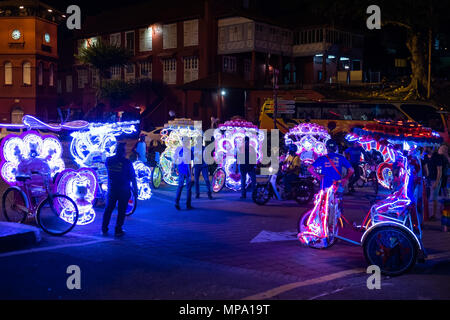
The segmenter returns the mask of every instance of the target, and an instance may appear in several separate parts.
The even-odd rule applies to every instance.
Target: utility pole
[[[274,103],[274,112],[273,116],[274,124],[274,129],[277,129],[277,125],[278,109],[278,88],[279,90],[278,84],[278,80],[279,70],[275,68],[273,70],[273,79]]]

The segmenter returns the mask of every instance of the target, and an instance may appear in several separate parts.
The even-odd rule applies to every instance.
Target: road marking
[[[33,253],[46,251],[60,249],[64,248],[73,247],[85,246],[104,242],[111,241],[114,239],[104,239],[100,240],[95,240],[87,242],[82,243],[70,244],[51,246],[40,248],[22,250],[0,254],[0,258],[18,255]]]
[[[249,242],[252,243],[259,243],[270,242],[285,241],[289,241],[298,240],[297,236],[298,232],[294,231],[272,232],[263,230],[255,237]]]
[[[430,255],[429,255],[424,259],[427,260],[434,260],[444,258],[450,258],[450,252],[441,252],[443,253],[438,253]]]
[[[250,296],[244,298],[241,300],[261,300],[268,299],[288,291],[302,287],[327,282],[348,276],[354,274],[364,273],[367,271],[364,269],[358,268],[356,269],[352,269],[339,272],[331,274],[317,278],[311,279],[304,281],[291,283],[274,288],[267,291]]]

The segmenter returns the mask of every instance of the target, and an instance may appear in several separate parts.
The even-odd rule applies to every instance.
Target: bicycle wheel
[[[212,180],[212,186],[213,192],[217,193],[221,191],[225,185],[226,175],[225,170],[221,168],[217,168],[215,172],[214,173]]]
[[[78,207],[72,199],[64,195],[56,194],[48,197],[39,204],[36,217],[38,225],[48,234],[56,236],[61,236],[67,233],[73,229],[77,223],[79,215]]]
[[[403,227],[388,225],[382,225],[372,229],[363,242],[364,257],[369,265],[375,265],[379,266],[382,273],[391,276],[398,276],[410,270],[415,265],[418,252],[418,245],[410,233]]]
[[[152,171],[151,176],[151,183],[153,188],[157,189],[159,188],[161,184],[162,176],[161,170],[159,166],[155,166]]]
[[[127,209],[125,215],[127,216],[131,216],[135,211],[137,207],[137,196],[131,190],[131,195],[129,201],[128,199],[128,204]]]
[[[24,223],[27,217],[28,213],[28,203],[22,191],[17,188],[8,188],[3,195],[2,200],[2,208],[6,221],[20,223]]]

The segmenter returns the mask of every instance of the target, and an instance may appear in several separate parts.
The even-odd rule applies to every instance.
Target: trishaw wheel
[[[369,233],[362,244],[366,260],[369,265],[375,265],[379,266],[382,273],[389,276],[397,276],[407,272],[415,265],[418,252],[418,246],[412,235],[403,227],[388,225],[384,225],[382,226],[376,227],[369,231]]]
[[[137,207],[137,195],[135,195],[133,191],[131,191],[131,195],[129,200],[128,201],[127,209],[125,214],[127,215],[125,216],[131,216],[135,211]]]
[[[159,188],[161,184],[162,176],[161,170],[159,166],[157,166],[153,168],[151,176],[151,183],[153,188],[157,189]]]
[[[302,205],[307,204],[313,199],[314,193],[314,188],[312,184],[313,183],[305,182],[300,182],[296,187],[295,197],[295,201],[299,204]]]
[[[28,215],[24,208],[28,206],[24,195],[21,191],[16,188],[8,188],[3,195],[2,200],[2,208],[6,221],[11,222],[20,223],[24,223]]]
[[[252,193],[252,198],[254,202],[258,205],[264,205],[270,200],[271,194],[268,185],[264,184],[261,184],[256,186]]]
[[[226,178],[226,174],[224,169],[220,168],[217,168],[213,175],[212,182],[212,186],[213,192],[217,193],[221,191],[225,185]]]

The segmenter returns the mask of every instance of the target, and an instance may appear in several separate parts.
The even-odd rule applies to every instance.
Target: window
[[[195,57],[188,57],[184,58],[184,83],[190,82],[198,79],[198,57],[194,56]]]
[[[49,76],[49,86],[53,87],[54,85],[54,65],[52,64],[50,65]]]
[[[23,66],[23,84],[26,85],[31,85],[31,63],[29,62],[24,62],[22,68]]]
[[[152,28],[150,27],[148,28],[144,28],[139,30],[139,50],[140,52],[147,51],[151,51],[152,49]]]
[[[119,47],[121,46],[121,33],[114,33],[116,34],[111,34],[110,37],[110,45],[116,46]]]
[[[176,84],[176,60],[177,59],[174,58],[170,59],[165,59],[163,63],[163,81],[168,84]]]
[[[43,64],[41,61],[38,66],[38,85],[43,85]]]
[[[111,72],[111,79],[116,79],[114,80],[121,79],[121,66],[114,66],[116,67],[111,67],[110,74]]]
[[[241,41],[243,38],[242,25],[238,25],[236,26],[231,26],[229,29],[229,41]]]
[[[224,72],[235,73],[236,71],[236,57],[226,56],[224,56],[223,59],[223,70]]]
[[[22,122],[23,117],[24,115],[24,111],[20,108],[16,107],[12,110],[11,115],[11,123],[16,124],[21,124]]]
[[[12,64],[11,62],[7,62],[4,64],[5,72],[5,80],[4,78],[5,85],[11,85],[13,84],[12,75]]]
[[[73,88],[72,77],[71,75],[67,75],[66,78],[66,92],[71,93]]]
[[[92,87],[98,87],[98,86],[100,82],[99,72],[98,69],[92,68],[91,70],[90,68],[91,76],[91,81]]]
[[[126,35],[126,48],[132,52],[134,55],[135,45],[134,31],[129,31],[131,32],[126,32],[125,37]]]
[[[88,82],[88,70],[86,69],[81,69],[77,71],[78,75],[78,88],[83,89],[85,86]]]
[[[147,78],[151,79],[152,77],[152,63],[149,61],[143,61],[139,63],[140,74],[140,78]]]
[[[247,59],[245,59],[244,62],[244,76],[245,80],[250,80],[251,76],[251,60]]]
[[[198,30],[198,21],[197,19],[195,20],[185,21],[183,25],[184,41],[184,46],[194,46],[198,45],[199,41],[198,42],[199,37]]]
[[[134,63],[130,63],[125,66],[125,81],[127,81],[135,79],[135,67]]]
[[[173,24],[163,25],[163,49],[166,49],[177,48],[177,24],[175,23]]]

